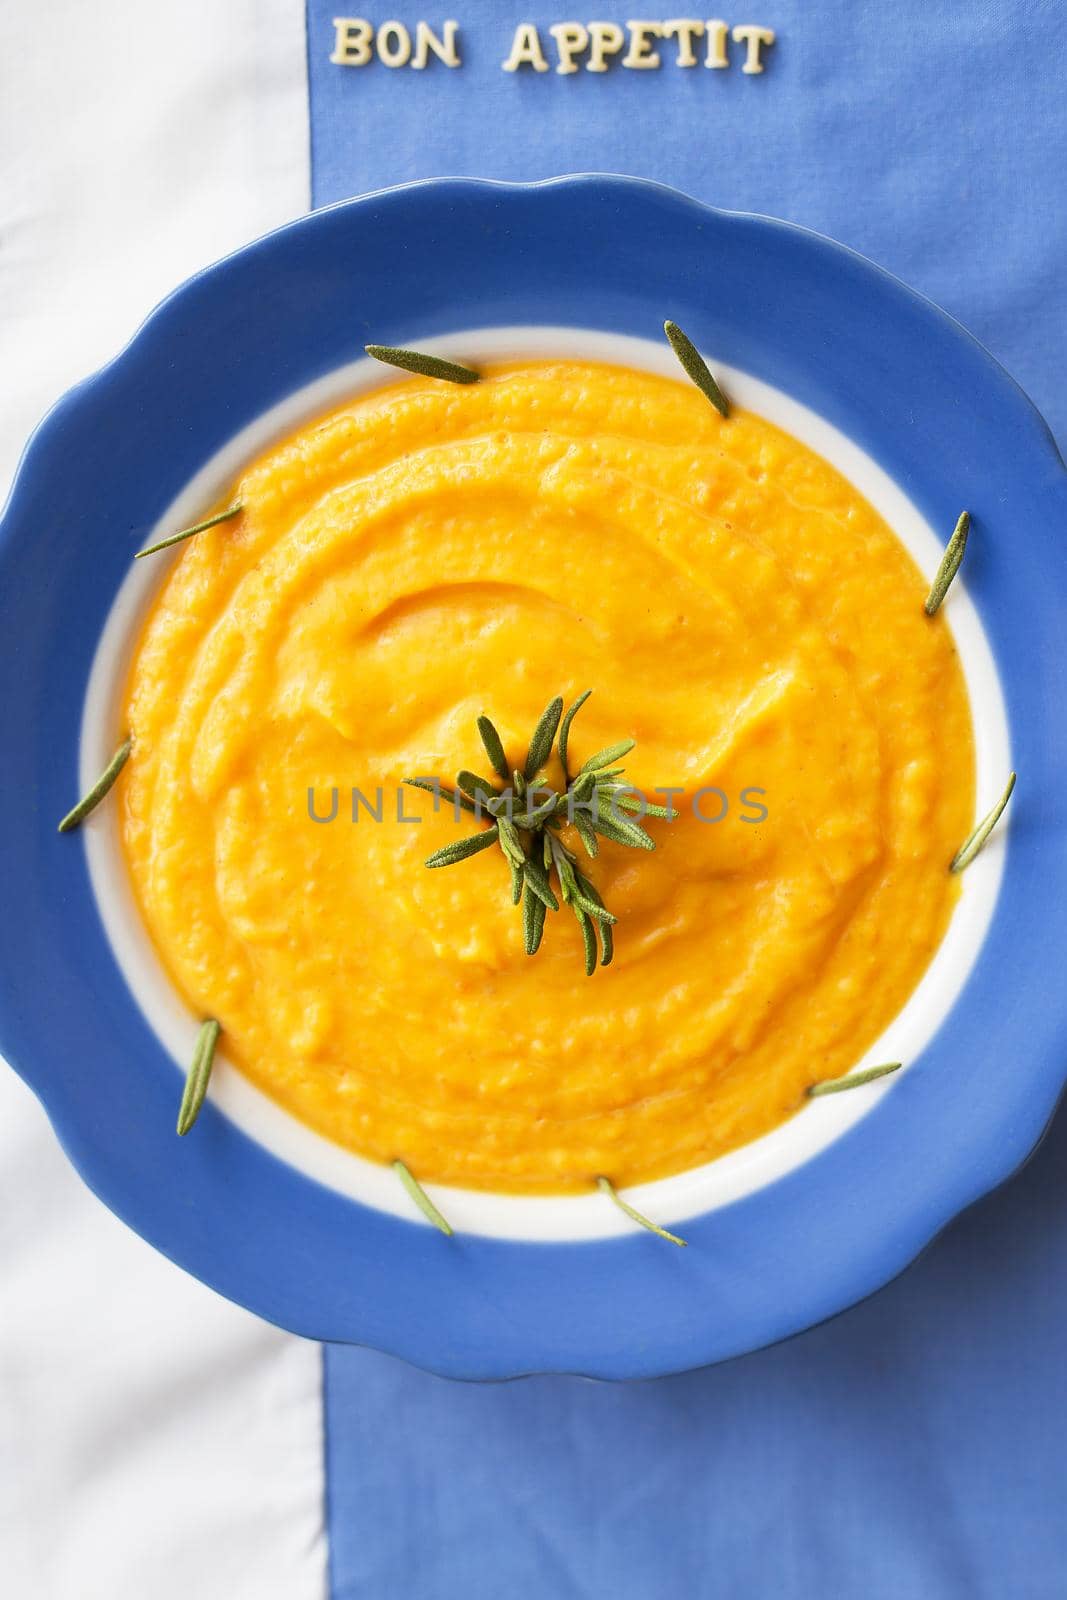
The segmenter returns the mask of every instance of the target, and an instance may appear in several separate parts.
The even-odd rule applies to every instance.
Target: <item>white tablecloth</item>
[[[0,1062],[0,1591],[7,1600],[318,1600],[325,1594],[320,1350],[258,1322],[182,1274],[125,1229],[93,1198],[70,1169],[33,1097]],[[180,6],[149,5],[142,0],[53,0],[49,6],[0,0],[0,482],[6,487],[27,433],[61,391],[115,353],[153,304],[190,272],[308,206],[308,172],[302,0],[183,0]]]

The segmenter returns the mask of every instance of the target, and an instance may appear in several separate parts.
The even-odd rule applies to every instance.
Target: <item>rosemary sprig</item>
[[[935,615],[942,605],[949,587],[957,573],[962,562],[970,529],[971,521],[969,512],[964,510],[960,515],[943,557],[924,605],[924,610],[929,617]]]
[[[506,860],[512,904],[521,908],[524,949],[532,957],[541,947],[548,913],[568,905],[579,926],[586,975],[596,971],[598,940],[601,966],[609,965],[613,957],[613,927],[616,921],[591,879],[579,869],[577,857],[560,836],[563,826],[572,824],[590,860],[597,857],[601,837],[631,848],[652,851],[656,842],[641,824],[647,814],[671,820],[676,814],[670,808],[647,806],[633,788],[619,781],[624,769],[614,764],[634,749],[634,739],[620,740],[589,757],[572,777],[568,767],[568,741],[574,717],[592,691],[586,690],[565,715],[563,698],[554,697],[536,724],[522,768],[510,768],[502,740],[493,722],[483,714],[477,721],[478,732],[497,779],[493,780],[464,769],[457,774],[455,796],[478,816],[492,818],[488,829],[441,847],[425,861],[430,869],[456,864],[497,844]],[[550,760],[557,733],[565,781],[562,790],[537,780]],[[446,791],[439,780],[419,777],[404,781],[438,795]]]
[[[639,1225],[659,1237],[680,1247],[687,1247],[687,1241],[659,1226],[639,1212],[621,1197],[610,1180],[603,1175],[596,1179],[598,1189],[609,1197],[613,1202],[626,1216]]]
[[[135,553],[134,559],[141,559],[184,541],[220,523],[237,516],[243,509],[243,502],[239,500],[226,509],[192,526],[167,537]]]
[[[479,381],[480,374],[470,367],[420,352],[372,344],[368,344],[364,347],[367,354],[381,362],[415,374],[460,384],[469,384]]]
[[[997,822],[1007,806],[1016,783],[1016,773],[1013,771],[1001,796],[994,806],[977,825],[951,861],[949,871],[954,874],[959,874],[969,865],[982,850]]]
[[[177,1134],[183,1137],[195,1123],[206,1097],[221,1025],[214,1019],[206,1019],[200,1029],[185,1084],[177,1121]]]
[[[664,331],[680,363],[688,376],[725,419],[729,416],[729,404],[712,373],[687,335],[670,319],[664,322]]]
[[[847,1090],[858,1087],[895,1072],[901,1068],[902,1062],[893,1062],[876,1066],[835,1078],[827,1079],[812,1085],[805,1091],[810,1099]]]
[[[58,825],[58,832],[64,833],[74,830],[97,807],[113,786],[129,757],[133,747],[133,737],[128,736],[89,791],[64,817]]]
[[[454,1231],[452,1227],[420,1185],[402,1160],[396,1159],[393,1163],[393,1168],[405,1189],[418,1208],[434,1226],[447,1236],[451,1237]]]

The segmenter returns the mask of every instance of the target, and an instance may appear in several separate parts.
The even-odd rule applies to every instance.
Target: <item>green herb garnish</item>
[[[664,324],[664,331],[680,363],[688,376],[724,418],[729,417],[729,403],[707,365],[690,339],[673,321],[667,320]]]
[[[200,1028],[186,1080],[177,1122],[177,1133],[182,1136],[190,1130],[196,1121],[207,1094],[216,1048],[220,1033],[220,1024],[214,1019],[206,1019]]]
[[[683,1248],[687,1246],[687,1241],[657,1225],[635,1209],[619,1195],[611,1181],[607,1177],[601,1176],[596,1179],[598,1189],[608,1196],[625,1215],[637,1224],[661,1238]]]
[[[111,789],[127,761],[132,750],[133,740],[131,735],[122,744],[90,790],[61,821],[58,826],[59,833],[71,832],[95,809]]]
[[[805,1093],[811,1098],[848,1090],[858,1087],[895,1072],[901,1068],[902,1062],[893,1062],[876,1066],[840,1077],[827,1079],[810,1086]]]
[[[1016,775],[1013,771],[1001,796],[995,805],[978,824],[953,858],[949,868],[950,872],[956,874],[961,873],[975,858],[983,848],[997,822],[1007,806],[1016,783]]]
[[[948,589],[957,573],[962,562],[967,542],[971,521],[969,512],[965,510],[961,513],[945,551],[924,606],[927,616],[934,616],[940,608]]]
[[[559,696],[550,703],[535,726],[521,770],[510,768],[499,732],[487,716],[478,717],[478,732],[496,777],[491,779],[463,769],[456,777],[457,791],[448,790],[437,779],[409,778],[407,784],[459,801],[491,824],[483,831],[443,846],[425,861],[428,868],[450,866],[497,845],[506,860],[512,903],[521,907],[524,947],[531,957],[540,949],[548,913],[567,905],[577,921],[582,939],[586,975],[594,974],[598,954],[602,967],[612,962],[614,915],[607,909],[594,883],[579,867],[577,854],[565,844],[560,831],[571,823],[589,859],[597,857],[600,838],[651,852],[656,843],[641,823],[646,816],[669,819],[677,815],[671,808],[647,804],[633,787],[619,781],[624,769],[616,764],[635,747],[633,738],[620,741],[590,756],[572,777],[568,769],[568,742],[574,716],[592,691],[585,691],[564,716],[564,702]],[[564,781],[562,789],[536,781],[550,760],[558,731]]]
[[[470,367],[420,352],[372,344],[367,344],[365,348],[366,353],[379,361],[415,374],[460,384],[470,384],[479,380],[480,374]]]
[[[135,553],[135,560],[158,552],[184,541],[216,525],[237,516],[243,509],[243,502],[239,500],[226,509],[192,526],[167,537]]]
[[[405,1189],[419,1209],[434,1226],[447,1236],[452,1237],[454,1230],[426,1193],[402,1160],[397,1159],[393,1163],[393,1168]]]

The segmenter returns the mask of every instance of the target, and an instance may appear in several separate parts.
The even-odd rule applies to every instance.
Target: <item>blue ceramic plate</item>
[[[0,928],[0,1049],[40,1096],[72,1161],[103,1201],[170,1258],[233,1299],[301,1335],[374,1345],[441,1373],[486,1379],[551,1369],[616,1378],[656,1375],[724,1359],[786,1336],[839,1311],[896,1275],[953,1215],[1013,1172],[1037,1142],[1067,1076],[1067,854],[1061,818],[1067,786],[1064,650],[1066,475],[1042,419],[991,357],[946,315],[864,260],[816,235],[767,219],[714,212],[662,187],[595,176],[526,187],[445,180],[382,193],[305,217],[197,276],[162,304],[113,364],[62,399],[28,446],[0,531],[0,821],[7,914]],[[944,950],[893,1036],[908,1068],[871,1090],[814,1102],[782,1132],[683,1179],[645,1187],[642,1206],[667,1224],[684,1222],[685,1252],[626,1226],[604,1197],[552,1202],[448,1197],[460,1234],[450,1242],[426,1225],[376,1170],[303,1131],[223,1070],[192,1138],[175,1139],[175,1109],[194,1024],[162,980],[125,904],[106,805],[79,834],[59,837],[55,826],[116,734],[114,691],[140,607],[165,568],[130,560],[149,535],[208,504],[272,433],[384,374],[357,360],[365,341],[438,347],[463,357],[545,349],[665,363],[660,327],[673,316],[727,376],[733,393],[823,449],[885,511],[928,571],[964,504],[975,517],[965,570],[949,601],[976,715],[980,809],[1000,791],[1009,762],[1021,772],[1010,823],[971,871]]]

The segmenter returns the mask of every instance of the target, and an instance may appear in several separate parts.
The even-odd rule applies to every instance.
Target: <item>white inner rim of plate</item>
[[[655,1220],[672,1224],[725,1205],[761,1188],[816,1156],[891,1092],[903,1072],[855,1093],[818,1098],[764,1137],[699,1168],[629,1189],[626,1198]],[[148,937],[125,870],[115,807],[103,806],[84,827],[92,883],[107,933],[132,993],[182,1075],[190,1059],[199,1023],[174,989]],[[369,1206],[423,1223],[391,1170],[353,1154],[307,1128],[226,1063],[222,1051],[209,1090],[214,1104],[254,1140],[306,1175]],[[994,909],[1003,863],[1002,833],[966,872],[959,904],[942,944],[909,1002],[855,1067],[891,1060],[914,1062],[951,1010],[981,946]],[[710,362],[735,402],[764,416],[828,459],[876,508],[928,576],[934,575],[951,528],[933,531],[902,491],[870,457],[819,415],[763,382],[714,360]],[[183,489],[151,532],[153,539],[190,523],[225,494],[246,464],[271,444],[311,418],[399,375],[364,357],[336,370],[288,397],[231,439]],[[501,1195],[429,1185],[454,1228],[502,1238],[550,1241],[598,1238],[633,1232],[633,1226],[603,1194],[553,1197]],[[172,559],[165,554],[133,566],[114,603],[94,658],[83,716],[80,756],[82,790],[88,789],[115,749],[116,720],[134,637]],[[681,372],[667,344],[573,328],[509,327],[468,331],[420,342],[421,349],[466,361],[571,357],[605,361],[678,378]],[[978,813],[982,814],[1002,789],[1009,769],[1009,738],[1004,702],[992,653],[964,583],[956,580],[946,606],[968,686],[976,741]],[[181,1082],[175,1077],[176,1110]]]

